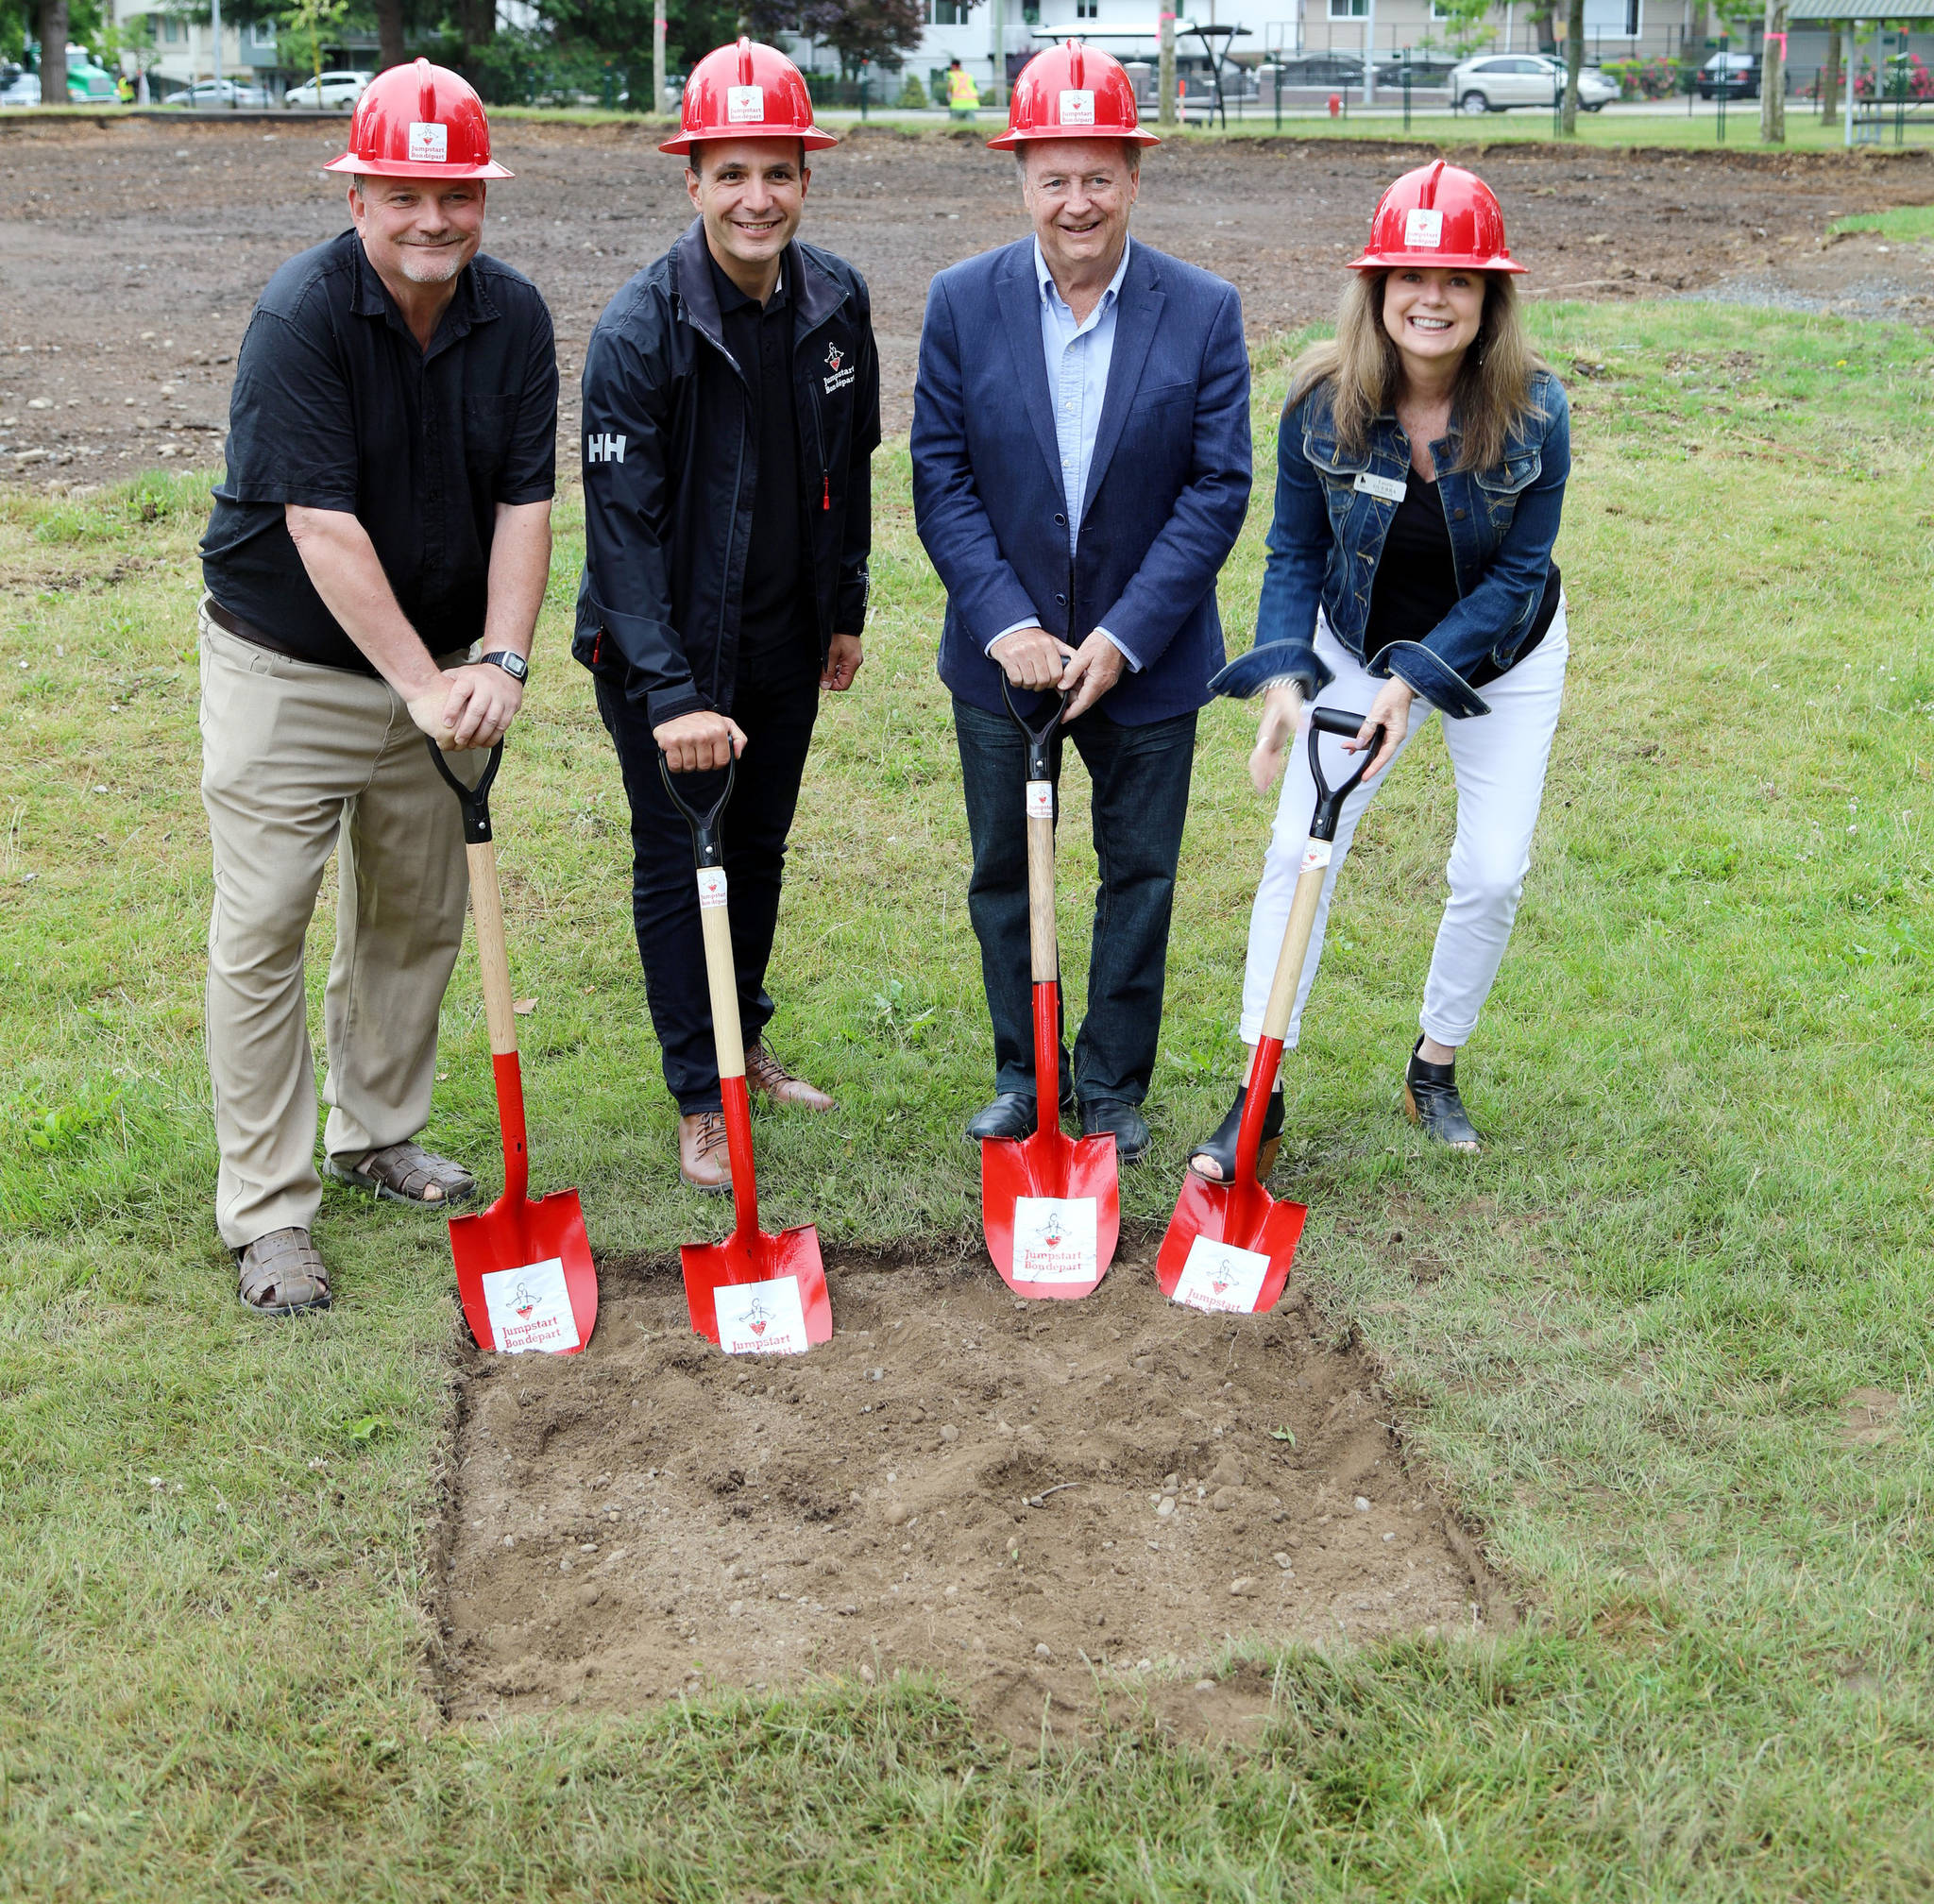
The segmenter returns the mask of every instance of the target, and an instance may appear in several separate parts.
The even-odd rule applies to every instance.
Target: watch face
[[[521,682],[528,677],[528,664],[524,658],[512,652],[505,651],[484,657],[499,666],[514,678]]]

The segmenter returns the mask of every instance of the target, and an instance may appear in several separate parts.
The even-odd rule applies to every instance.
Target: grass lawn
[[[942,1684],[913,1680],[479,1727],[439,1720],[424,1615],[458,1323],[442,1226],[331,1193],[320,1222],[339,1306],[301,1327],[243,1316],[210,1219],[213,1162],[198,1002],[210,873],[198,798],[193,614],[206,477],[159,475],[91,499],[0,499],[0,1896],[563,1898],[1908,1899],[1934,1890],[1934,1767],[1929,1031],[1934,712],[1933,344],[1910,331],[1685,303],[1532,311],[1574,400],[1575,478],[1559,552],[1571,604],[1573,668],[1524,914],[1464,1078],[1494,1148],[1478,1163],[1426,1153],[1392,1110],[1437,912],[1450,822],[1442,743],[1425,739],[1359,835],[1299,1054],[1279,1185],[1313,1206],[1299,1264],[1332,1316],[1380,1356],[1409,1443],[1474,1518],[1526,1615],[1510,1634],[1274,1656],[1276,1712],[1252,1750],[1196,1752],[1129,1725],[1040,1761],[975,1734]],[[955,757],[931,656],[941,598],[912,534],[904,440],[884,452],[874,618],[861,689],[826,709],[809,773],[780,936],[778,1046],[841,1097],[833,1119],[762,1118],[762,1186],[774,1219],[814,1218],[832,1246],[973,1236],[977,1170],[959,1129],[990,1082]],[[660,1257],[721,1216],[681,1190],[628,926],[623,796],[585,680],[565,656],[579,534],[568,502],[531,704],[495,800],[525,1046],[535,1187],[578,1183],[599,1250]],[[1159,1145],[1124,1186],[1129,1220],[1157,1222],[1233,1077],[1236,978],[1266,815],[1247,789],[1243,710],[1204,716],[1154,1103]],[[496,1139],[480,996],[467,953],[447,1004],[434,1144],[489,1165]],[[1222,593],[1237,646],[1252,623],[1285,350],[1258,363],[1258,502]],[[1060,928],[1077,1009],[1091,866],[1074,764]]]
[[[1871,231],[1880,236],[1901,243],[1934,243],[1934,206],[1897,208],[1881,212],[1852,214],[1834,221],[1829,228],[1830,232]]]

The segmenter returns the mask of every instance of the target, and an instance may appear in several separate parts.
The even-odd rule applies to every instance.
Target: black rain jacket
[[[695,220],[669,252],[631,279],[607,306],[590,336],[582,380],[586,557],[578,600],[573,655],[643,707],[653,726],[696,709],[732,709],[744,580],[749,560],[757,453],[746,373],[725,350],[701,221]],[[866,284],[858,273],[830,253],[793,241],[782,264],[794,315],[793,370],[800,467],[792,477],[805,494],[805,538],[823,663],[833,633],[861,634],[869,592],[872,453],[880,442],[878,368]],[[731,415],[700,415],[700,352],[717,349],[737,373],[744,397]]]

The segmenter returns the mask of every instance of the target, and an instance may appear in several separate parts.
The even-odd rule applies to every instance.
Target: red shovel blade
[[[736,1228],[721,1243],[681,1245],[681,1259],[692,1329],[729,1353],[801,1353],[832,1338],[833,1319],[816,1227],[804,1225],[773,1235],[759,1231],[747,1086],[741,1074],[720,1080],[733,1182]]]
[[[983,1223],[988,1250],[1001,1277],[1017,1295],[1027,1298],[1081,1298],[1093,1293],[1108,1271],[1118,1239],[1120,1216],[1117,1161],[1111,1133],[1070,1140],[1055,1126],[1023,1140],[983,1139]]]
[[[1207,1181],[1189,1172],[1157,1259],[1158,1281],[1165,1297],[1210,1312],[1267,1313],[1282,1295],[1308,1209],[1297,1201],[1278,1201],[1254,1181],[1230,1185]]]
[[[578,1194],[573,1188],[533,1200],[507,1193],[484,1212],[451,1218],[449,1224],[459,1291],[467,1321],[480,1348],[507,1353],[533,1350],[573,1354],[588,1344],[598,1315],[598,1285]]]
[[[715,1244],[687,1244],[680,1247],[684,1279],[693,1328],[728,1353],[801,1354],[809,1347],[831,1340],[833,1319],[817,1231],[806,1225],[773,1235],[756,1232],[746,1237],[737,1232]]]

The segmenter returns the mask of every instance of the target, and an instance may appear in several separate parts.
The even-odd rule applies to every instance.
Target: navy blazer
[[[1120,289],[1111,360],[1074,562],[1070,561],[1060,455],[1043,351],[1039,286],[1030,238],[959,264],[933,279],[922,335],[910,444],[917,531],[949,595],[938,671],[955,695],[992,713],[1002,710],[1001,672],[984,649],[1007,626],[1031,620],[1075,645],[1104,625],[1139,661],[1096,706],[1122,725],[1142,725],[1199,708],[1224,655],[1214,582],[1244,524],[1251,478],[1248,366],[1237,291],[1228,282],[1136,242]],[[1037,697],[1016,695],[1024,712],[1032,712]]]

